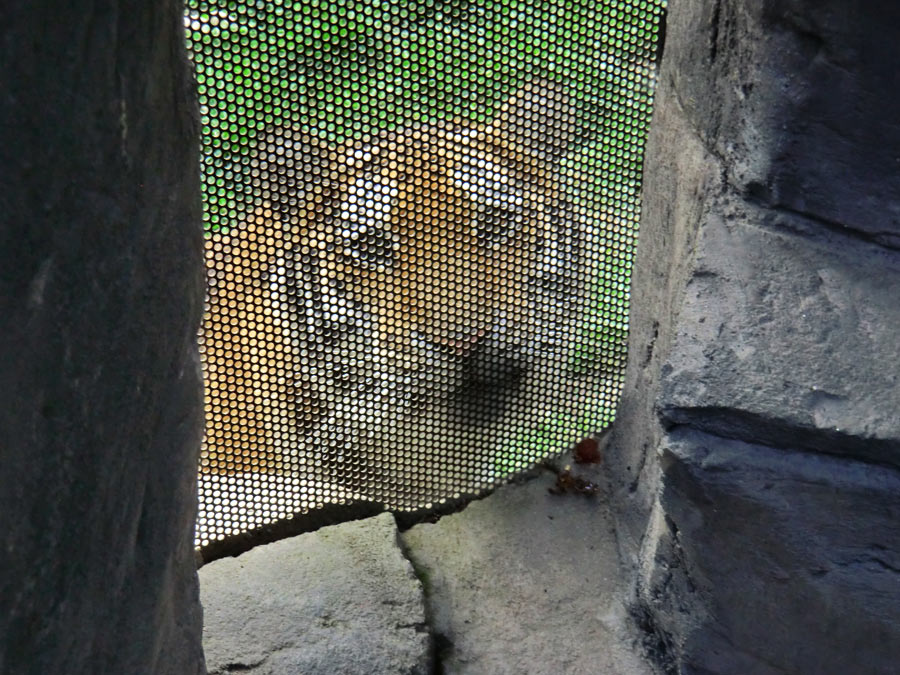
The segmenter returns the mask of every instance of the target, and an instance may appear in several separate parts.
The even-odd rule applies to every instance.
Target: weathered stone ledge
[[[205,611],[204,645],[210,673],[344,673],[377,674],[416,673],[504,674],[613,673],[620,675],[650,675],[652,669],[640,654],[639,633],[631,624],[625,602],[626,583],[620,569],[609,513],[604,496],[554,495],[547,492],[557,479],[554,473],[544,469],[536,479],[507,487],[433,524],[418,524],[400,535],[390,514],[330,527],[254,549],[237,558],[218,560],[200,569],[201,593]],[[595,479],[597,471],[578,470]]]

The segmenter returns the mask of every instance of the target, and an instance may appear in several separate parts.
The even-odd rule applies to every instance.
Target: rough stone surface
[[[422,588],[398,545],[396,525],[391,514],[383,514],[370,519],[346,523],[256,548],[236,558],[222,559],[200,568],[201,596],[205,615],[204,642],[210,674],[237,672],[279,675],[287,673],[319,674],[423,674],[430,672],[430,640],[425,618]]]
[[[645,164],[644,205],[633,293],[633,327],[626,384],[608,465],[621,550],[637,578],[632,610],[660,667],[671,673],[889,673],[900,660],[900,538],[897,527],[900,468],[900,395],[898,391],[900,254],[898,241],[900,127],[896,123],[897,70],[891,58],[900,24],[900,5],[802,0],[727,3],[697,0],[670,4],[656,109]]]
[[[900,254],[867,243],[849,247],[839,236],[829,233],[811,240],[781,230],[778,223],[795,219],[741,201],[717,199],[705,220],[697,245],[694,270],[681,307],[682,325],[663,369],[664,381],[660,403],[666,425],[686,424],[718,435],[771,445],[837,454],[900,468],[900,367],[900,301]]]
[[[402,535],[409,555],[425,584],[431,624],[443,673],[451,674],[540,675],[614,673],[618,675],[645,675],[653,671],[636,651],[636,631],[630,630],[624,601],[626,585],[620,569],[610,519],[604,496],[554,495],[547,493],[556,477],[546,470],[541,477],[526,484],[503,487],[493,495],[433,524],[417,525]]]
[[[890,673],[900,661],[900,474],[874,466],[791,449],[785,450],[721,439],[685,427],[670,435],[662,460],[665,478],[661,501],[667,517],[656,550],[665,564],[654,566],[646,585],[654,590],[648,597],[659,627],[676,634],[702,616],[695,605],[702,604],[706,627],[686,634],[684,672],[719,673]]]
[[[203,302],[202,242],[196,102],[184,45],[181,2],[41,2],[11,0],[0,5],[0,358],[0,457],[0,672],[18,675],[57,673],[72,675],[169,673],[179,675],[204,672],[197,584],[192,546],[202,402],[196,338]]]
[[[869,0],[849,6],[841,0],[772,0],[728,3],[717,0],[695,0],[670,8],[663,85],[674,95],[695,133],[721,161],[725,177],[738,193],[771,208],[811,220],[819,232],[833,230],[857,241],[870,241],[895,250],[900,249],[900,186],[894,178],[898,172],[896,149],[900,146],[896,94],[900,81],[900,71],[893,67],[900,22],[900,5]]]
[[[624,559],[634,565],[658,488],[659,474],[653,453],[662,433],[655,410],[661,387],[661,370],[673,342],[685,286],[691,274],[698,225],[706,210],[705,194],[719,190],[722,174],[711,152],[707,150],[688,124],[670,87],[662,86],[656,94],[655,109],[648,142],[642,209],[642,220],[631,293],[629,349],[626,377],[613,431],[615,452],[608,454],[607,466],[612,477],[611,496],[617,507],[617,533]]]

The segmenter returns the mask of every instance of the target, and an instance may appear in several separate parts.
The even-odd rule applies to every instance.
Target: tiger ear
[[[288,217],[296,215],[301,208],[312,189],[326,180],[331,167],[337,156],[335,148],[313,134],[294,127],[268,129],[258,141],[255,154],[251,161],[254,192],[260,196],[267,207]]]
[[[506,143],[512,142],[527,149],[546,163],[555,162],[565,154],[572,139],[577,135],[575,131],[575,115],[568,96],[560,83],[544,79],[537,79],[527,83],[517,91],[502,105],[494,119],[486,129],[487,136]]]

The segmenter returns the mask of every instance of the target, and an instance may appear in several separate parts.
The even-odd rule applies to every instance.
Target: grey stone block
[[[205,672],[200,642],[201,622],[193,548],[197,467],[202,419],[202,393],[196,336],[203,304],[202,241],[199,168],[199,127],[194,86],[186,55],[181,2],[36,3],[12,0],[0,8],[0,421],[0,672],[15,675],[197,674]]]
[[[662,87],[673,87],[678,101],[706,146],[724,161],[727,180],[740,193],[764,205],[811,218],[818,232],[835,231],[895,249],[900,248],[900,186],[894,178],[898,169],[896,148],[900,147],[896,97],[900,76],[894,66],[896,41],[900,35],[900,5],[868,1],[850,5],[840,0],[767,0],[763,2],[689,2],[670,9]]]
[[[626,585],[619,563],[605,498],[579,495],[549,495],[556,476],[545,470],[540,478],[523,485],[504,486],[491,496],[433,524],[417,525],[402,535],[410,557],[424,581],[443,672],[448,674],[539,675],[613,673],[620,675],[650,675],[650,667],[637,652],[636,632],[630,630],[624,601]]]
[[[675,343],[662,369],[663,385],[658,403],[665,425],[686,424],[718,435],[778,446],[845,455],[900,468],[900,340],[897,333],[900,326],[900,256],[873,245],[848,247],[837,235],[828,234],[813,240],[785,233],[778,224],[798,219],[723,197],[708,211],[697,244],[694,271],[686,287]]]
[[[900,653],[900,472],[809,452],[792,452],[727,440],[683,428],[671,436],[664,449],[661,505],[666,515],[652,552],[657,563],[645,580],[642,596],[658,627],[675,642],[682,639],[679,671],[687,673],[805,673],[830,674],[895,672]]]
[[[657,420],[656,405],[661,385],[661,371],[675,338],[684,287],[691,277],[699,223],[708,207],[707,197],[721,192],[721,165],[699,139],[671,87],[662,87],[658,92],[648,143],[641,225],[631,295],[629,350],[625,384],[618,407],[611,452],[606,463],[611,478],[611,496],[616,507],[619,540],[624,558],[634,565],[652,503],[657,499],[658,468],[652,454],[663,432]]]
[[[898,661],[898,469],[900,465],[900,395],[898,391],[900,258],[897,254],[900,127],[896,125],[897,70],[891,58],[900,24],[897,4],[801,0],[727,3],[716,0],[671,4],[655,114],[645,166],[644,205],[633,292],[633,324],[626,381],[608,465],[622,553],[638,570],[634,612],[660,667],[671,673],[893,673]]]
[[[225,558],[200,569],[201,597],[205,615],[204,642],[210,674],[236,672],[278,675],[289,673],[333,675],[421,674],[430,673],[430,641],[425,619],[422,589],[398,546],[397,532],[392,515],[384,514],[366,520],[346,523],[256,548],[236,558]]]

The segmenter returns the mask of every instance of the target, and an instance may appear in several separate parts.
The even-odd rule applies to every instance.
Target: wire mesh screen
[[[425,507],[491,486],[610,423],[623,378],[630,273],[637,228],[642,151],[650,116],[655,38],[662,2],[473,0],[242,2],[189,2],[186,23],[198,80],[204,128],[203,162],[207,236],[208,298],[200,340],[206,378],[206,434],[201,458],[199,545],[336,502],[374,500],[399,510]]]

